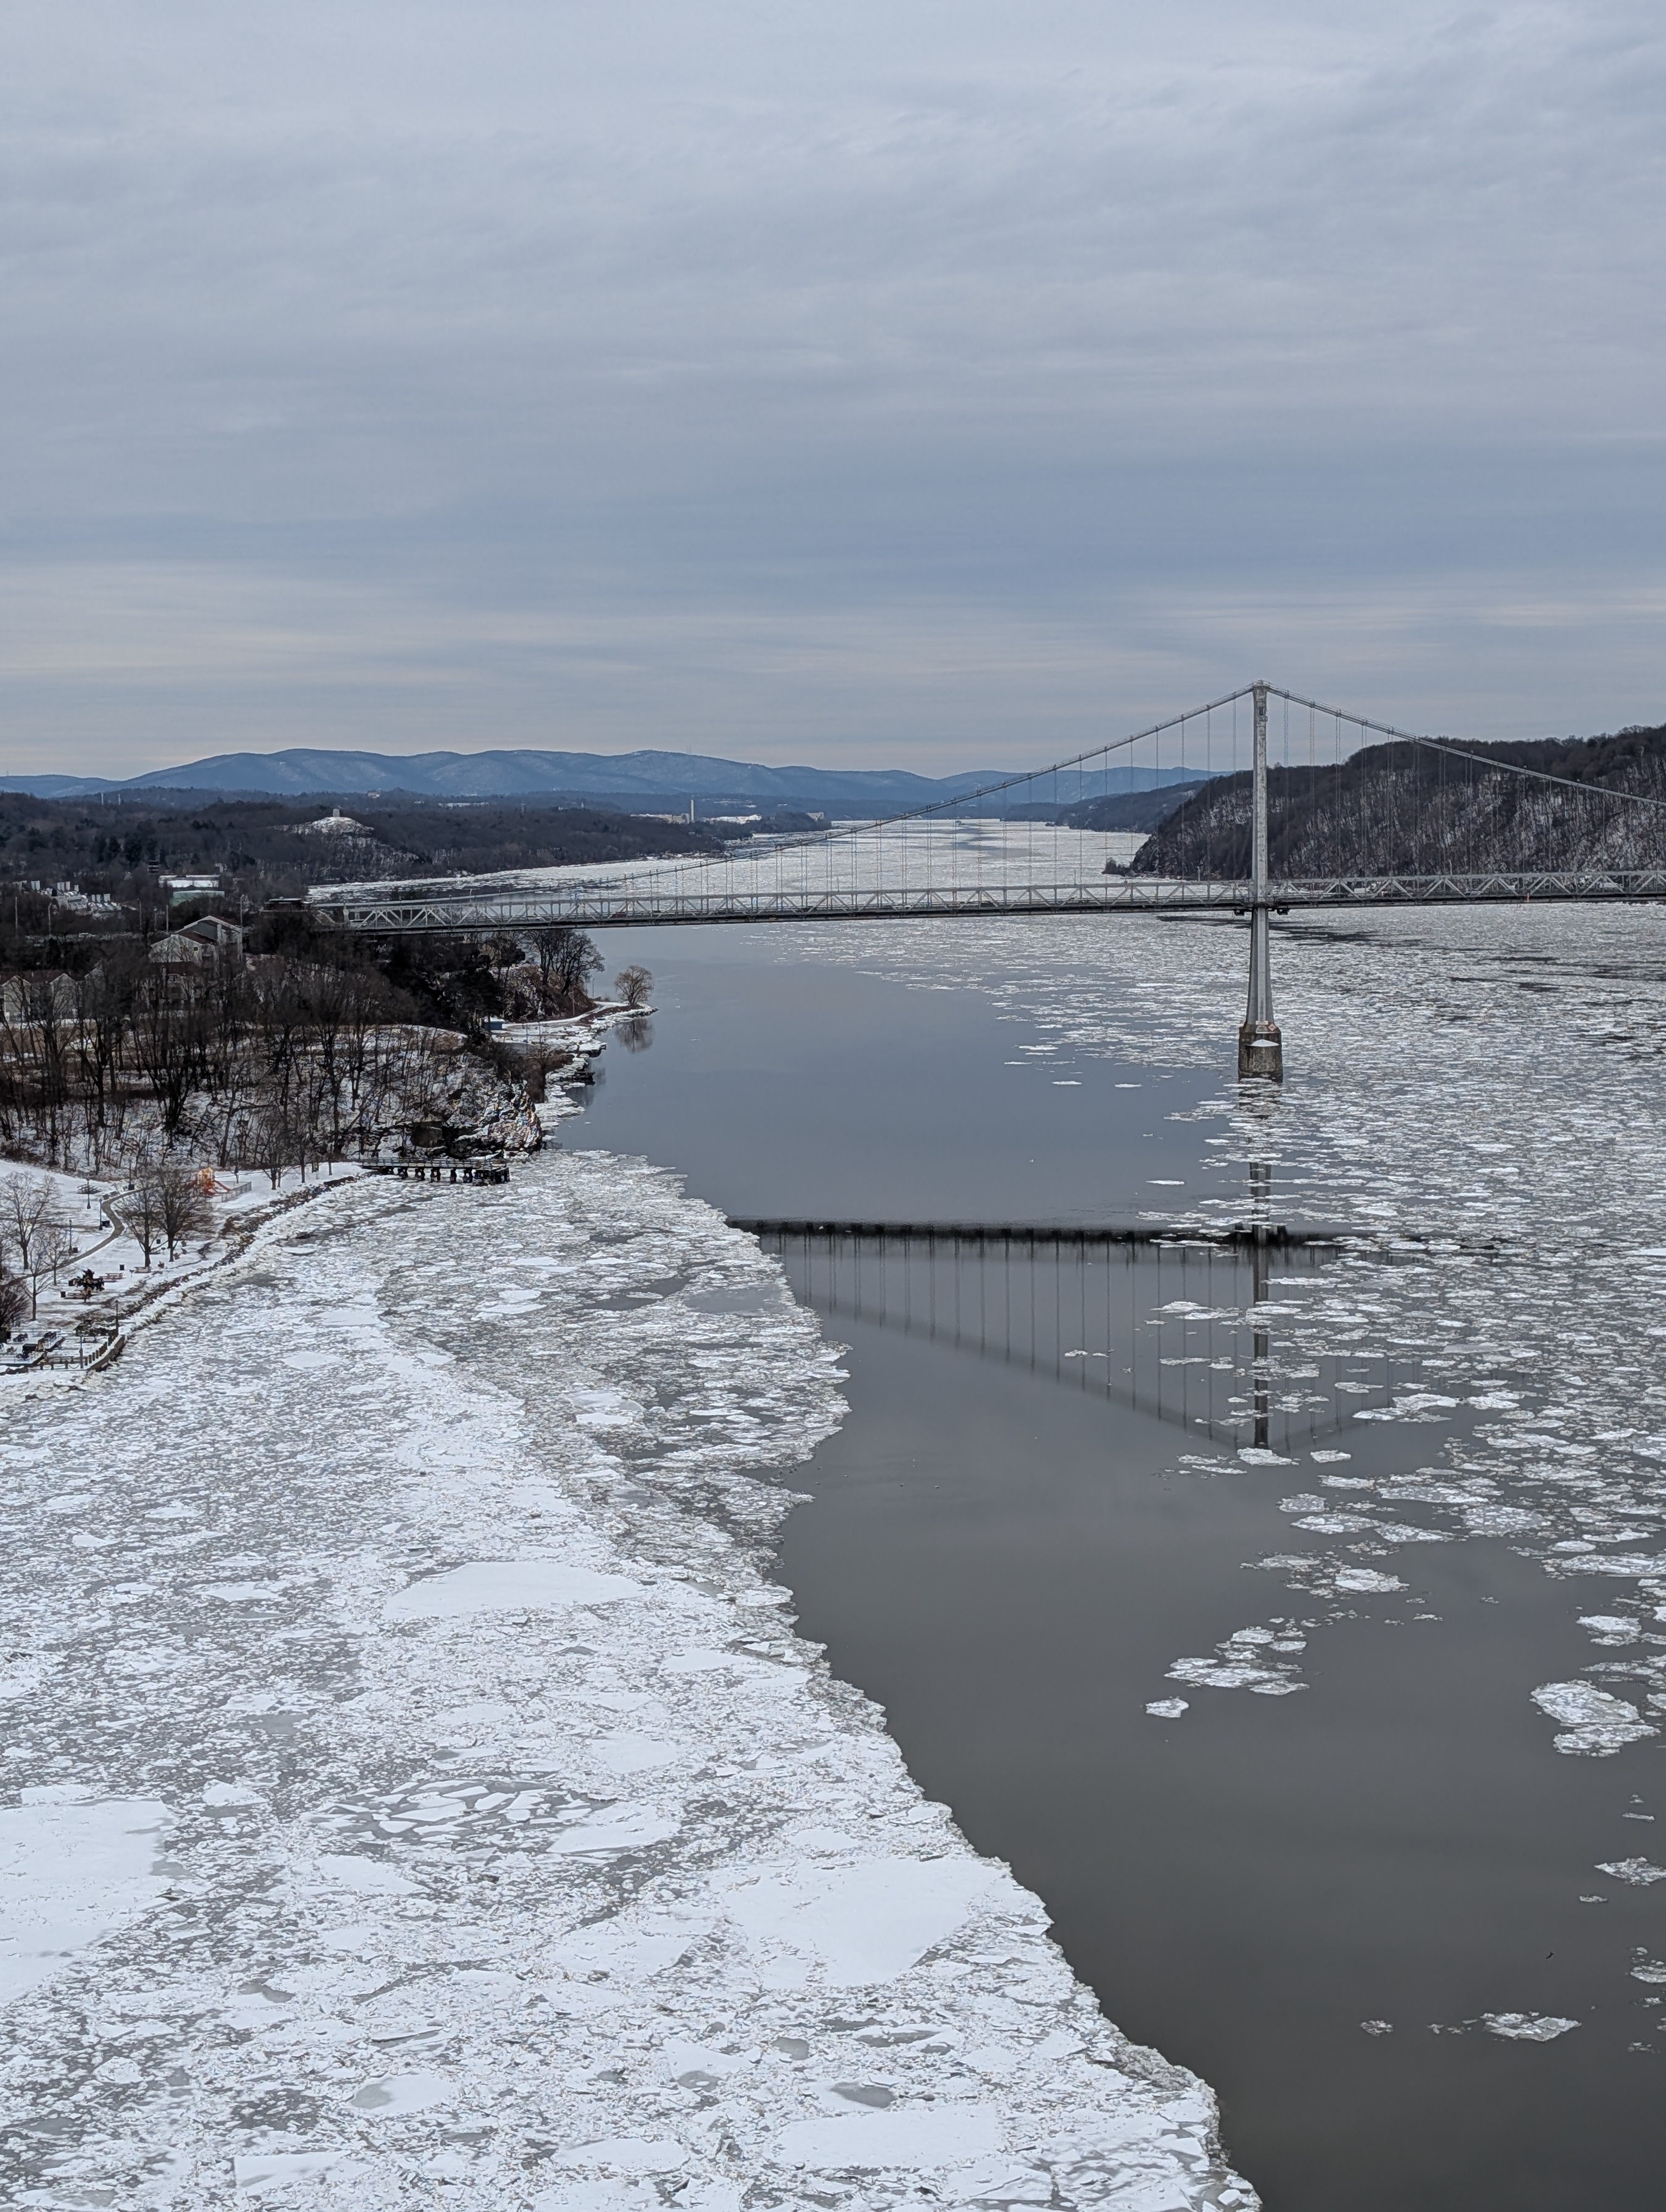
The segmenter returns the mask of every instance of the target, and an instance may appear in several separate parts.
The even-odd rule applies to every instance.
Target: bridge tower
[[[1238,1078],[1254,1078],[1281,1082],[1283,1073],[1281,1036],[1274,1017],[1270,975],[1269,880],[1267,732],[1268,684],[1259,682],[1253,687],[1254,730],[1252,788],[1252,872],[1250,915],[1250,963],[1246,1015],[1238,1034]]]

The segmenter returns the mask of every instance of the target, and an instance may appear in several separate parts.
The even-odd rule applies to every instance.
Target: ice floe
[[[1641,1856],[1634,1856],[1622,1861],[1599,1863],[1596,1869],[1633,1886],[1645,1887],[1666,1879],[1666,1869],[1657,1866]]]
[[[1643,1720],[1636,1706],[1585,1681],[1547,1683],[1533,1691],[1533,1702],[1561,1728],[1554,1741],[1556,1749],[1566,1753],[1609,1756],[1628,1744],[1658,1734],[1657,1728]]]
[[[1501,2012],[1482,2014],[1482,2024],[1495,2036],[1513,2040],[1547,2044],[1581,2025],[1577,2020],[1560,2016],[1513,2012]]]

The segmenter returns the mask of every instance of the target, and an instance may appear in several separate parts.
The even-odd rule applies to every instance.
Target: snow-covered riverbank
[[[1047,1939],[1042,1908],[920,1796],[876,1711],[795,1637],[765,1564],[790,1492],[777,1482],[840,1419],[836,1358],[756,1246],[655,1171],[603,1156],[547,1156],[505,1190],[354,1184],[280,1230],[139,1342],[118,1371],[9,1409],[0,1453],[7,1524],[0,1937],[9,2201],[191,2209],[246,2198],[362,2208],[435,2203],[590,2212],[635,2206],[1103,2204],[1148,2212],[1256,2202],[1219,2160],[1207,2091],[1110,2028]]]

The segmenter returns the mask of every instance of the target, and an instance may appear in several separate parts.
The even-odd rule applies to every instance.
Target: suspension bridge
[[[882,821],[836,823],[808,834],[751,838],[734,852],[605,868],[331,888],[313,893],[309,908],[319,925],[376,934],[930,918],[1227,912],[1250,921],[1250,988],[1238,1043],[1241,1076],[1282,1079],[1282,1042],[1272,1008],[1270,918],[1301,908],[1666,899],[1666,793],[1556,774],[1324,705],[1261,682],[1081,754]],[[1143,837],[1127,826],[1141,815],[1156,825]]]

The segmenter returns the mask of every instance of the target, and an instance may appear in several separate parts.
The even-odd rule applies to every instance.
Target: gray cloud
[[[1599,726],[1661,714],[1663,201],[1666,48],[1655,12],[1633,5],[1404,8],[1385,24],[1334,6],[1006,4],[495,5],[76,6],[13,9],[0,29],[9,339],[0,368],[8,453],[0,565],[9,600],[3,726],[13,762],[131,771],[192,750],[283,744],[665,745],[939,768],[1078,744],[1262,671],[1412,721],[1487,734]]]

